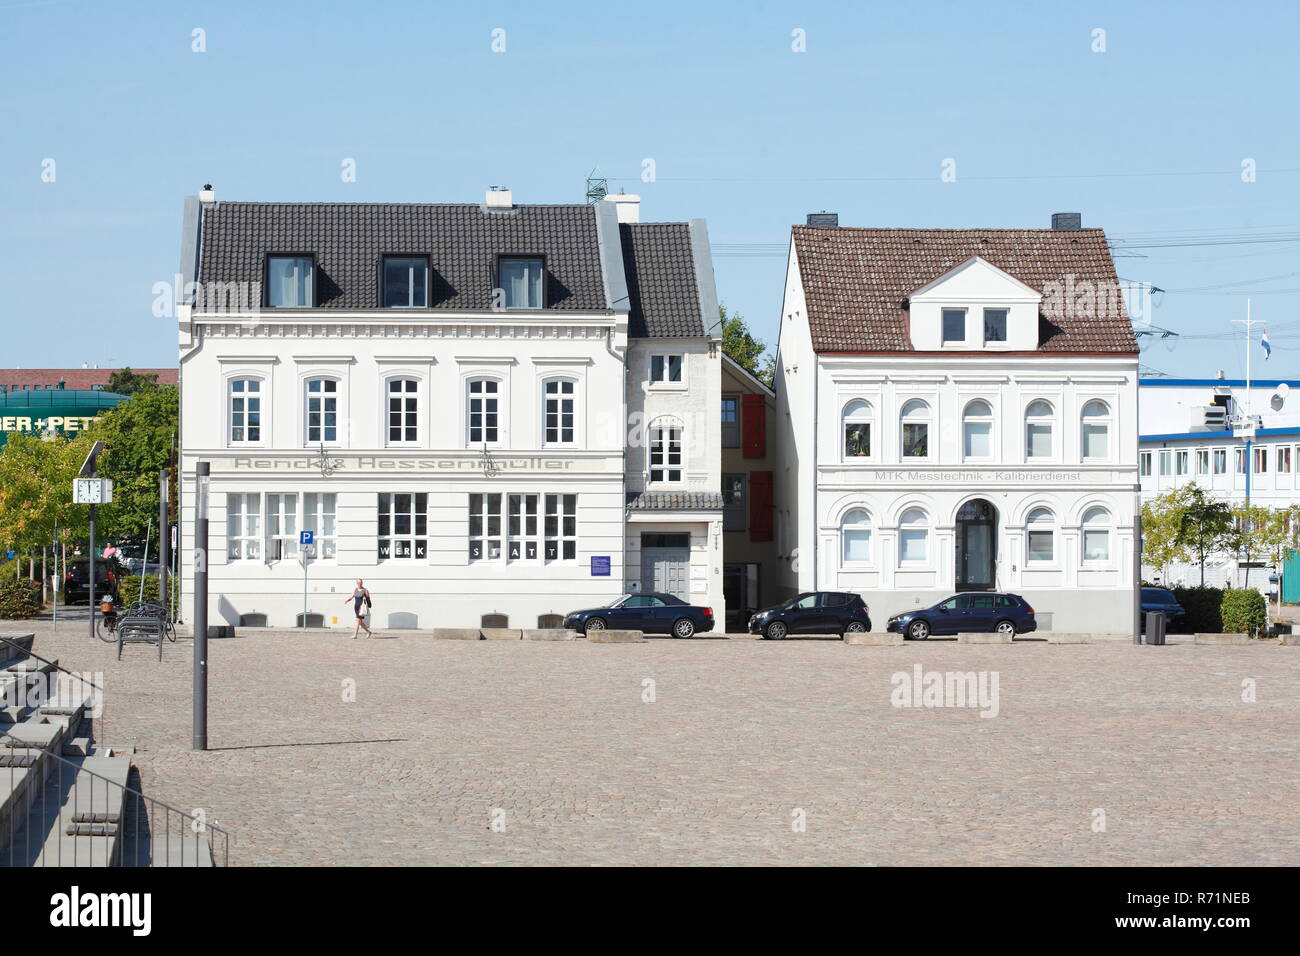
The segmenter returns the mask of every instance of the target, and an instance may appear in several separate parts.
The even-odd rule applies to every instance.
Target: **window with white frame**
[[[1212,473],[1217,475],[1227,473],[1227,450],[1222,448],[1212,449]]]
[[[1206,475],[1210,473],[1210,454],[1209,449],[1201,448],[1196,449],[1196,475]]]
[[[266,516],[266,554],[268,560],[275,561],[296,557],[298,553],[298,493],[271,493],[266,496],[267,509]]]
[[[941,331],[943,344],[957,344],[964,343],[966,339],[966,311],[962,309],[943,309],[941,316]]]
[[[502,553],[502,494],[498,493],[469,495],[469,530],[468,551],[470,561],[491,560],[499,560]]]
[[[385,256],[383,260],[383,305],[387,308],[426,308],[427,302],[429,259],[422,256]]]
[[[1149,451],[1142,451],[1139,455],[1139,473],[1140,477],[1149,477],[1152,473],[1152,453]]]
[[[857,458],[870,458],[872,451],[872,439],[873,409],[870,403],[864,400],[853,400],[845,408],[843,414],[843,454],[846,459]]]
[[[678,354],[658,354],[650,356],[650,384],[675,384],[683,382],[684,376],[684,355]]]
[[[842,561],[846,564],[855,563],[869,563],[871,559],[871,525],[869,513],[864,509],[852,509],[844,515],[841,524]]]
[[[575,560],[577,549],[577,527],[576,522],[577,496],[573,494],[546,494],[545,499],[545,513],[544,536],[546,560]]]
[[[505,309],[542,309],[544,305],[544,260],[540,257],[527,257],[512,256],[499,258],[498,273],[499,286],[503,294],[502,304]]]
[[[899,518],[899,559],[901,564],[914,564],[923,563],[928,560],[928,540],[929,536],[928,517],[925,511],[918,507],[912,507],[905,510]]]
[[[387,411],[386,430],[388,445],[418,443],[419,431],[419,380],[410,378],[392,378],[387,380]]]
[[[335,443],[338,439],[338,383],[335,379],[318,377],[309,379],[305,382],[305,409],[306,441],[308,445],[323,443]]]
[[[254,378],[238,378],[228,381],[228,391],[229,439],[231,443],[256,443],[261,441],[261,380]]]
[[[989,343],[1005,343],[1007,339],[1007,323],[1008,309],[994,309],[986,308],[983,313],[984,323],[984,342]]]
[[[377,556],[379,560],[424,560],[427,556],[427,493],[378,493],[378,523]]]
[[[261,521],[261,493],[228,493],[226,497],[227,511],[227,559],[231,561],[260,559],[262,554]]]
[[[1292,450],[1291,446],[1278,446],[1276,449],[1276,472],[1280,474],[1285,473],[1290,473],[1292,469]]]
[[[674,426],[657,424],[650,428],[649,457],[649,482],[653,484],[664,483],[674,483],[682,481],[682,428]]]
[[[1026,519],[1027,537],[1027,561],[1030,565],[1051,563],[1054,559],[1055,516],[1049,508],[1039,507],[1031,510]]]
[[[1025,416],[1025,430],[1026,458],[1031,459],[1050,459],[1053,453],[1054,410],[1051,404],[1045,400],[1038,399],[1033,401],[1027,406]]]
[[[1236,474],[1244,474],[1247,472],[1247,466],[1248,458],[1246,449],[1243,447],[1234,448],[1234,465]]]
[[[1180,476],[1188,474],[1190,470],[1190,451],[1186,449],[1180,449],[1175,452],[1175,473]]]
[[[1101,507],[1093,507],[1086,511],[1081,522],[1083,529],[1082,537],[1083,559],[1084,563],[1101,563],[1110,561],[1111,516],[1108,511]]]
[[[302,529],[313,532],[316,558],[328,560],[336,558],[337,540],[336,515],[336,495],[332,493],[303,493]]]
[[[545,380],[543,387],[544,407],[544,445],[562,444],[571,444],[575,442],[576,400],[576,382],[571,378],[552,378]]]
[[[508,561],[536,561],[540,555],[540,533],[539,494],[509,494],[508,499],[508,512],[506,553]]]
[[[1269,458],[1267,446],[1257,446],[1253,449],[1254,453],[1254,469],[1255,473],[1260,474],[1266,473],[1268,469]]]
[[[1172,451],[1168,449],[1161,449],[1159,452],[1159,473],[1162,477],[1172,475]]]
[[[930,421],[930,406],[922,400],[910,400],[903,405],[900,416],[901,434],[901,444],[900,453],[902,458],[928,458],[928,433]]]
[[[469,444],[474,445],[483,443],[494,444],[499,441],[499,410],[500,384],[496,379],[486,378],[473,378],[467,382],[467,410],[468,418],[467,431]]]
[[[991,405],[986,400],[976,399],[967,404],[964,411],[962,425],[963,459],[990,459],[993,455],[993,413]]]
[[[268,307],[309,308],[314,306],[314,264],[311,256],[289,256],[275,255],[267,257],[267,282],[266,303]]]
[[[1082,411],[1082,458],[1087,459],[1105,459],[1109,457],[1109,438],[1111,419],[1109,406],[1104,401],[1093,399],[1084,404]]]

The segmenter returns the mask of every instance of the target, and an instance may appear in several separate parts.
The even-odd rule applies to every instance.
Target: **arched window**
[[[993,412],[989,403],[981,398],[968,403],[964,410],[962,426],[963,438],[963,457],[969,459],[987,459],[993,457],[993,442],[992,438],[993,420]]]
[[[865,458],[871,455],[871,434],[873,411],[871,404],[863,400],[854,400],[845,407],[842,417],[843,427],[843,453],[845,458]]]
[[[1083,562],[1088,563],[1108,562],[1110,559],[1111,515],[1104,507],[1093,507],[1086,511],[1081,522],[1083,527],[1082,541],[1083,549]]]
[[[390,445],[418,442],[419,431],[419,380],[411,378],[400,377],[388,379],[386,389],[387,413],[386,426],[387,440]]]
[[[1054,412],[1050,403],[1041,399],[1031,401],[1026,410],[1025,417],[1025,443],[1027,459],[1049,459],[1052,455]]]
[[[680,482],[683,476],[682,463],[682,440],[683,430],[679,421],[675,419],[660,419],[653,423],[649,430],[649,480],[651,484]]]
[[[500,384],[497,380],[489,378],[474,378],[467,381],[467,430],[468,442],[471,446],[484,443],[493,444],[499,441],[499,416]]]
[[[842,555],[844,563],[865,563],[871,561],[871,524],[868,512],[863,509],[853,509],[846,514],[841,523]]]
[[[229,439],[230,443],[256,443],[261,441],[261,419],[262,405],[261,380],[256,378],[236,378],[228,382],[228,407]]]
[[[930,407],[922,400],[911,400],[904,404],[900,413],[901,435],[901,457],[906,458],[928,458],[928,431],[930,420]]]
[[[920,563],[928,560],[928,516],[922,508],[914,507],[904,510],[899,521],[899,563]]]
[[[1027,563],[1032,564],[1051,563],[1054,559],[1054,535],[1055,519],[1051,510],[1043,506],[1031,510],[1027,517]]]
[[[316,377],[305,380],[305,440],[308,445],[337,442],[338,398],[338,381],[332,378]]]
[[[1110,408],[1104,401],[1094,399],[1089,401],[1082,408],[1082,458],[1087,459],[1105,459],[1109,457]]]
[[[543,436],[545,445],[571,444],[575,441],[576,401],[577,382],[569,378],[551,378],[543,382],[544,427]]]

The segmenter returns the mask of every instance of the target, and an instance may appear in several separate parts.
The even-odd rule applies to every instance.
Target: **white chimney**
[[[215,204],[215,192],[211,184],[205,184],[198,194],[199,201],[204,204]]]
[[[507,187],[502,187],[494,186],[489,188],[486,194],[485,204],[488,208],[493,209],[501,208],[508,209],[513,208],[512,191]]]
[[[603,200],[616,204],[617,220],[620,223],[639,223],[639,213],[640,195],[619,193],[606,195]]]

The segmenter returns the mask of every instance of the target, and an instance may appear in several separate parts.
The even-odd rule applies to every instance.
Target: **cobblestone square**
[[[189,812],[199,808],[233,833],[232,865],[607,864],[1082,864],[1295,865],[1300,862],[1300,648],[1132,644],[970,646],[941,641],[892,647],[849,647],[837,641],[664,640],[627,644],[438,641],[409,632],[388,640],[352,640],[349,633],[240,631],[236,639],[210,641],[210,753],[191,751],[191,642],[168,644],[159,665],[151,648],[129,645],[120,664],[113,647],[87,638],[83,625],[14,622],[3,631],[37,631],[35,650],[74,670],[104,672],[108,741],[136,745],[144,792]],[[919,666],[925,671],[997,674],[998,716],[984,718],[977,707],[893,707],[894,676]],[[1242,700],[1246,680],[1254,681],[1255,703]]]

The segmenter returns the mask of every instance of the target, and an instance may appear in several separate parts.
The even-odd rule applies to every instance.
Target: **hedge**
[[[1224,596],[1223,589],[1206,586],[1176,587],[1171,589],[1178,601],[1186,611],[1186,616],[1180,626],[1194,633],[1223,633],[1222,607]]]
[[[1257,589],[1226,589],[1223,594],[1221,613],[1223,631],[1227,633],[1247,633],[1254,634],[1266,628],[1268,624],[1267,607],[1264,596]]]
[[[18,620],[34,617],[43,610],[42,597],[42,587],[40,582],[29,580],[11,580],[0,583],[0,619]]]
[[[120,599],[123,605],[130,605],[141,599],[141,578],[137,575],[129,575],[120,579],[119,590]],[[157,574],[152,574],[144,578],[143,600],[159,601],[160,597],[159,580]],[[174,577],[169,588],[169,598],[174,611],[177,604],[177,598]]]

